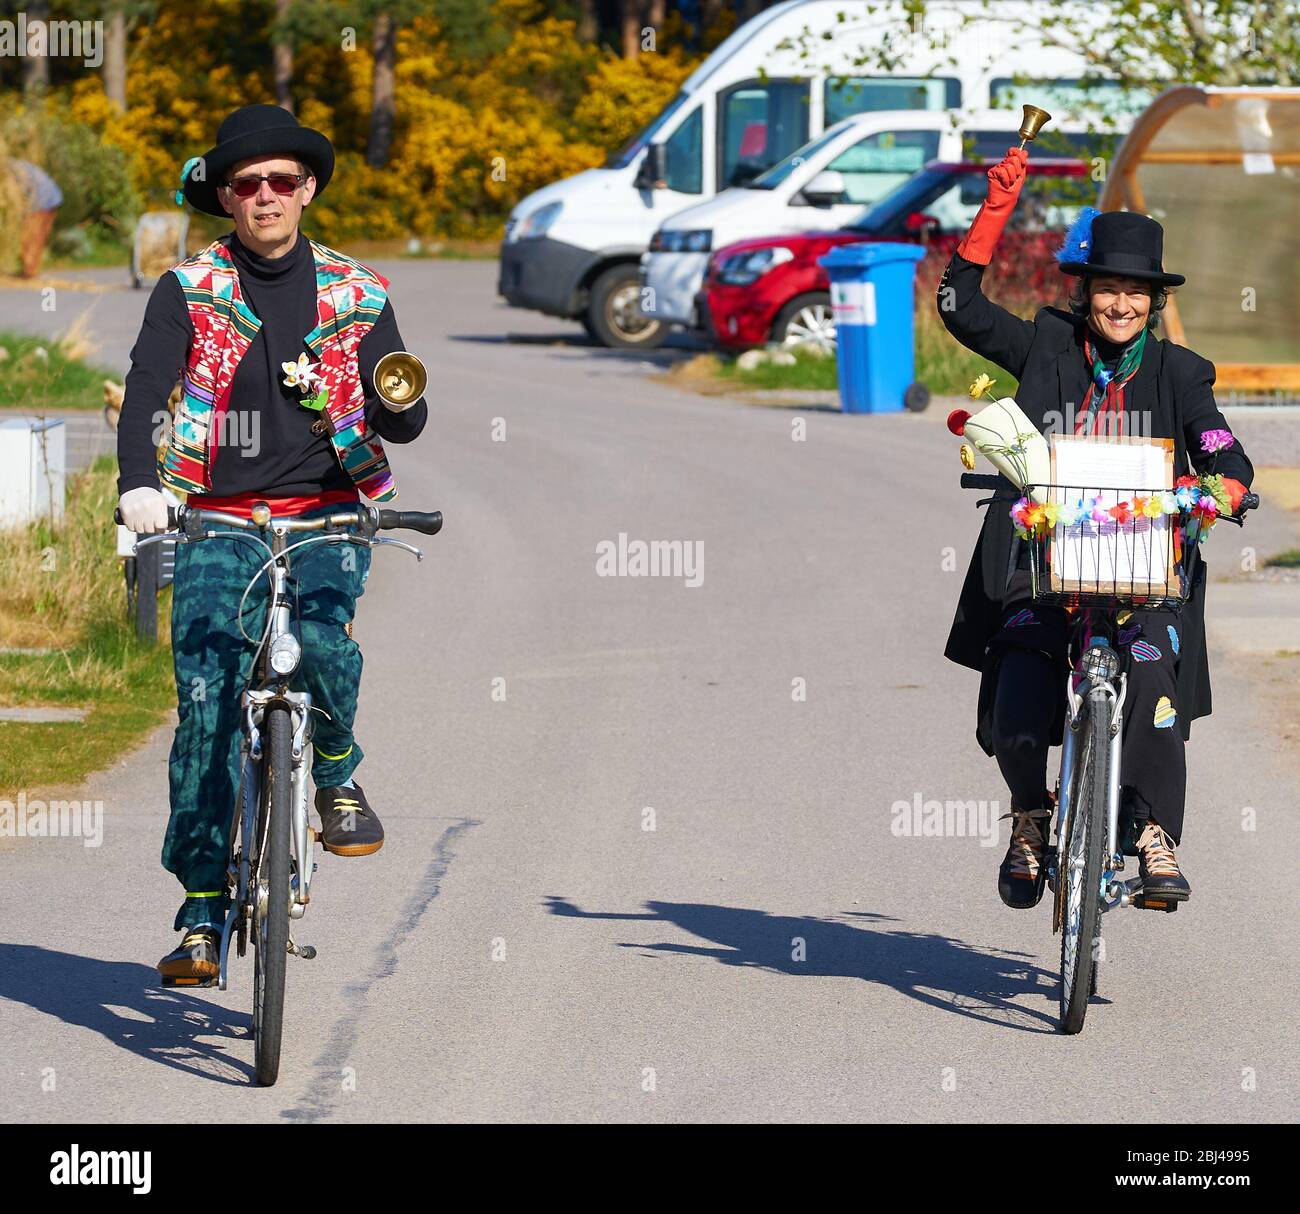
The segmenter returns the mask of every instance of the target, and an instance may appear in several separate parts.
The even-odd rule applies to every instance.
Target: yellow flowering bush
[[[536,0],[491,0],[492,38],[478,59],[459,58],[431,13],[417,16],[399,30],[396,59],[396,115],[388,163],[379,169],[366,164],[373,72],[369,27],[356,29],[354,41],[320,32],[296,41],[292,89],[300,121],[325,133],[336,146],[337,164],[333,181],[304,218],[304,228],[315,238],[338,245],[357,239],[391,239],[406,236],[496,237],[516,201],[545,184],[599,164],[655,116],[695,65],[682,46],[685,36],[676,16],[663,28],[656,51],[627,62],[576,37],[575,21],[547,16]],[[154,17],[132,29],[126,114],[107,101],[98,74],[85,74],[61,91],[66,115],[124,156],[133,187],[149,210],[172,205],[183,163],[212,146],[219,121],[235,107],[274,98],[268,37],[273,7],[248,0],[208,0],[201,6],[160,5]]]

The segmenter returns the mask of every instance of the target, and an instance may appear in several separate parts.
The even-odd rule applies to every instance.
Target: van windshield
[[[616,169],[626,167],[645,147],[671,118],[689,99],[689,94],[679,93],[673,99],[648,126],[635,136],[618,151],[610,155],[605,163],[605,168]]]
[[[935,193],[940,185],[951,179],[945,171],[933,169],[922,169],[862,213],[853,223],[844,225],[846,230],[876,231],[884,227],[887,221],[899,213],[923,209],[924,202]],[[986,189],[988,183],[981,177],[976,178],[976,183]]]
[[[746,188],[770,190],[781,184],[797,169],[806,163],[843,133],[844,126],[837,126],[829,129],[820,136],[800,147],[747,184]]]

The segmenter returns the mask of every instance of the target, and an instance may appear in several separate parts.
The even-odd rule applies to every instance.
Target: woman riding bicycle
[[[1044,433],[1064,426],[1069,433],[1135,434],[1173,439],[1175,476],[1210,470],[1201,437],[1211,430],[1229,431],[1213,395],[1214,364],[1154,334],[1169,288],[1186,280],[1163,270],[1161,224],[1141,214],[1083,212],[1058,255],[1061,271],[1077,277],[1068,311],[1045,307],[1027,321],[988,300],[980,282],[1026,178],[1027,152],[1015,147],[990,172],[987,198],[945,271],[937,295],[942,323],[962,344],[1018,378],[1017,404]],[[996,757],[1011,794],[1012,840],[999,870],[998,891],[1008,907],[1031,908],[1042,898],[1052,798],[1045,787],[1048,746],[1062,741],[1070,612],[1032,601],[1026,544],[1018,540],[1006,509],[988,509],[968,570],[945,652],[950,660],[982,672],[976,737],[985,752]],[[1143,889],[1177,902],[1191,893],[1174,852],[1182,837],[1186,774],[1184,746],[1192,719],[1211,713],[1211,701],[1204,633],[1205,565],[1200,562],[1183,611],[1119,611],[1118,646],[1127,659],[1129,675],[1121,774],[1122,804],[1134,820]],[[1254,475],[1251,463],[1237,439],[1215,455],[1234,514]]]

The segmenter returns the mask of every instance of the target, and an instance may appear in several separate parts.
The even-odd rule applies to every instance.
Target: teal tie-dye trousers
[[[239,779],[240,697],[250,675],[256,647],[242,636],[237,615],[242,593],[267,556],[263,547],[235,537],[177,544],[171,625],[179,719],[170,756],[170,814],[161,859],[187,892],[174,924],[179,929],[223,922],[229,904],[226,880],[230,832]],[[318,788],[347,782],[364,756],[352,733],[363,661],[360,649],[350,634],[356,605],[370,570],[370,549],[348,545],[315,545],[291,554],[289,592],[293,604],[294,630],[302,646],[302,661],[291,686],[312,696],[314,725],[312,777]],[[264,576],[246,598],[242,631],[259,640],[266,621],[268,587]],[[306,512],[307,516],[339,510],[334,506]]]

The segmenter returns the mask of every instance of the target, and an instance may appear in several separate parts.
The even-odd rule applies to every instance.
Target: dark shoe
[[[1018,810],[1013,802],[1011,814],[1004,816],[1012,819],[1011,837],[1007,853],[999,869],[998,892],[1005,905],[1017,909],[1031,909],[1041,900],[1046,882],[1048,841],[1052,811],[1047,797],[1047,807],[1028,811]]]
[[[182,985],[201,985],[218,979],[221,939],[221,933],[216,928],[208,926],[187,930],[180,945],[157,963],[158,972],[167,984]]]
[[[358,856],[371,854],[383,847],[384,831],[377,816],[368,803],[360,786],[335,787],[317,790],[315,802],[322,821],[320,837],[325,850],[341,856]]]
[[[1174,850],[1173,842],[1163,829],[1152,819],[1148,819],[1137,841],[1139,857],[1139,874],[1142,880],[1144,898],[1154,897],[1171,901],[1184,901],[1190,897],[1190,886],[1180,870]]]

